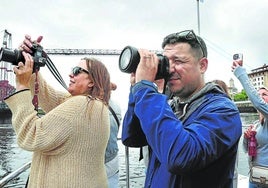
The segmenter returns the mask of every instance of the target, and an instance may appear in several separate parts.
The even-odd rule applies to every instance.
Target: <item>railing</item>
[[[235,103],[238,108],[240,112],[241,113],[245,113],[243,112],[248,113],[256,113],[257,111],[254,107],[251,101],[239,101],[235,102]]]
[[[29,169],[31,165],[31,161],[25,164],[24,165],[13,172],[6,176],[1,180],[0,181],[0,188],[4,187],[6,185],[12,180],[19,176],[20,174],[24,172],[28,169]],[[129,163],[129,150],[127,146],[125,146],[125,160],[126,176],[126,187],[129,188],[130,186],[130,180]],[[119,138],[116,140],[121,140],[121,138]]]
[[[45,50],[48,55],[83,55],[87,54],[94,55],[116,55],[116,56],[120,55],[121,51],[122,50],[110,49],[47,49]]]
[[[30,168],[31,164],[31,162],[28,162],[18,169],[6,176],[1,180],[0,181],[0,188],[1,188],[7,184],[9,182],[18,176],[25,171]]]

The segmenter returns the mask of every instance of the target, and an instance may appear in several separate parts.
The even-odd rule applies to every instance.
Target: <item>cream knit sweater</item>
[[[32,103],[32,96],[30,90],[21,91],[11,96],[5,100],[12,112],[12,124],[17,135],[18,145],[22,148],[29,151],[33,151],[33,156],[28,187],[33,188],[103,188],[107,187],[107,180],[104,163],[105,150],[109,136],[109,120],[108,109],[101,101],[95,100],[91,100],[86,96],[71,96],[63,92],[58,92],[48,86],[46,82],[40,77],[40,85],[39,104],[46,113],[42,118],[37,117],[36,112]]]

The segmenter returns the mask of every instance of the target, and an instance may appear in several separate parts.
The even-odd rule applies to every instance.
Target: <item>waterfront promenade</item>
[[[145,178],[145,167],[143,161],[139,161],[139,148],[129,148],[129,175],[130,179],[129,184],[129,188],[142,188],[144,184]],[[120,176],[120,188],[126,188],[127,186],[126,175],[125,154],[125,146],[122,145],[121,141],[118,141],[119,147],[120,170],[119,172]],[[247,188],[248,186],[248,176],[247,176],[240,174],[238,176],[238,187],[236,188]],[[239,159],[240,164],[241,164],[245,163],[246,158],[242,156]],[[238,173],[242,173],[240,169],[238,169]],[[247,168],[247,165],[243,167]],[[241,156],[241,152],[240,151],[240,153]]]
[[[119,172],[120,178],[120,188],[141,188],[144,186],[145,176],[145,169],[144,162],[139,160],[139,148],[128,148],[129,152],[128,151],[129,161],[129,168],[126,167],[126,158],[125,147],[119,139],[118,143],[119,147],[119,156],[120,168]],[[242,174],[247,174],[248,169],[246,156],[241,150],[241,144],[240,147],[239,153],[238,174],[239,172],[238,181],[238,188],[248,188],[248,177]],[[14,157],[20,160],[16,160],[16,165],[12,161],[12,166],[18,166],[11,171],[13,171],[27,162],[31,160],[31,153],[23,150],[15,146],[14,151],[18,154]],[[11,182],[5,187],[14,188],[24,188],[25,183],[29,173],[29,169],[21,175],[20,178],[15,181],[17,182]],[[129,169],[129,181],[126,180],[127,169]]]
[[[0,139],[1,143],[0,150],[0,177],[9,172],[12,172],[31,160],[31,153],[21,149],[17,146],[15,134],[10,124],[0,125]],[[139,148],[129,148],[129,175],[130,179],[129,183],[129,187],[134,188],[142,188],[144,184],[145,176],[145,167],[143,161],[139,161]],[[248,188],[248,169],[247,154],[244,153],[242,147],[242,141],[240,140],[238,153],[238,171],[239,175],[238,180],[238,188]],[[127,170],[125,163],[125,147],[120,140],[118,140],[119,150],[120,172],[119,170],[120,180],[120,188],[127,188],[126,174]],[[259,117],[257,114],[249,113],[250,114],[245,113],[240,115],[243,123],[243,130]],[[12,185],[6,187],[13,188],[23,188],[29,173],[29,170],[23,174],[15,182],[11,183]],[[119,132],[118,136],[121,137],[121,133]]]
[[[145,168],[144,163],[143,161],[139,161],[139,148],[129,148],[129,172],[130,176],[129,187],[134,188],[142,188],[144,184],[145,178]],[[246,153],[244,153],[242,146],[242,136],[240,139],[238,153],[238,168],[237,170],[239,175],[238,176],[238,187],[236,188],[247,188],[248,186],[248,174],[249,170],[248,163],[248,158]],[[118,143],[119,147],[120,170],[120,188],[126,188],[126,176],[125,155],[125,147],[119,139]],[[242,132],[244,132],[247,127],[256,120],[258,119],[258,115],[255,113],[241,113],[241,119],[243,123],[243,128]],[[119,135],[120,137],[120,132]]]

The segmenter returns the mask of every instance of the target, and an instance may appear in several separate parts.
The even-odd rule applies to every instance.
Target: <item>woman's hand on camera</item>
[[[31,49],[33,45],[33,43],[35,43],[40,44],[41,40],[42,42],[43,36],[39,36],[36,40],[32,40],[30,35],[27,35],[26,33],[25,38],[19,47],[19,51],[20,50],[24,51],[28,53],[33,53],[33,51]]]
[[[30,85],[30,81],[33,70],[34,62],[32,57],[29,53],[23,52],[22,53],[25,59],[25,65],[23,62],[19,62],[17,66],[13,68],[14,72],[16,75],[16,91],[19,91],[25,89],[29,89]]]

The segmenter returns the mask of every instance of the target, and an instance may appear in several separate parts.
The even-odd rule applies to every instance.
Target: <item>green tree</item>
[[[248,97],[244,89],[239,93],[235,94],[233,99],[235,100],[233,101],[244,101],[248,100]]]

